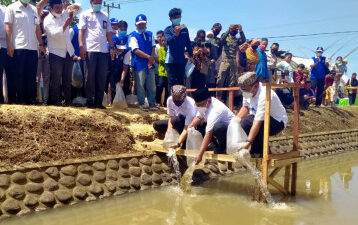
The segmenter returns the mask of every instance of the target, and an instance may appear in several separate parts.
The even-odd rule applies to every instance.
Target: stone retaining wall
[[[0,168],[0,220],[16,215],[21,215],[33,212],[75,204],[84,201],[91,201],[116,195],[163,186],[177,184],[175,174],[169,165],[165,154],[150,154],[143,152],[91,159],[82,159],[63,162],[30,164],[9,168]],[[358,130],[321,133],[300,136],[299,143],[301,155],[307,158],[315,157],[353,150],[358,150]],[[198,183],[219,176],[245,171],[244,167],[239,163],[234,164],[232,170],[228,168],[228,164],[224,162],[218,162],[214,160],[207,160],[204,168],[194,171],[193,183]],[[273,138],[270,143],[272,153],[279,153],[291,151],[292,147],[292,139],[285,137],[283,138]],[[179,157],[182,173],[186,168],[185,158]]]

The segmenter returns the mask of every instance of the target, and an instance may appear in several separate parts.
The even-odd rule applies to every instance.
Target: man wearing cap
[[[127,31],[128,25],[126,21],[120,20],[116,26],[117,27],[117,31],[115,35],[113,35],[113,42],[117,49],[113,62],[111,59],[111,74],[109,80],[111,85],[111,89],[112,101],[115,96],[116,92],[116,86],[118,82],[123,89],[125,96],[131,94],[130,85],[130,78],[127,74],[130,61],[130,56],[131,52],[128,44],[129,40],[129,36],[127,35]]]
[[[11,67],[11,71],[7,75],[8,93],[9,103],[19,103],[34,104],[36,101],[37,92],[36,91],[36,79],[38,55],[38,49],[40,45],[40,52],[46,53],[41,35],[41,30],[39,24],[38,13],[35,6],[29,4],[31,0],[19,0],[8,6],[5,15],[6,33],[7,53],[10,58],[9,63],[9,67]]]
[[[193,51],[189,35],[189,32],[185,25],[181,24],[181,18],[182,10],[178,8],[174,8],[169,11],[169,18],[173,25],[168,26],[164,31],[164,36],[167,42],[168,48],[166,56],[166,68],[168,75],[168,90],[171,90],[172,85],[185,85],[185,64],[186,66],[185,51],[189,56],[189,60],[193,63]]]
[[[217,147],[213,150],[215,154],[226,154],[226,143],[227,129],[230,122],[235,116],[231,110],[227,106],[217,99],[211,96],[207,88],[202,88],[193,92],[193,96],[195,103],[198,108],[198,113],[189,127],[196,127],[204,136],[204,138],[198,155],[195,160],[198,165],[201,161],[204,153],[208,148],[211,141]]]
[[[70,105],[71,101],[71,94],[72,74],[73,60],[77,60],[77,56],[73,53],[75,52],[70,39],[69,26],[71,25],[73,17],[73,12],[63,11],[62,0],[49,0],[49,4],[50,14],[44,19],[44,25],[47,35],[49,53],[50,71],[50,98],[51,104],[58,105],[62,105],[62,100],[61,93],[63,93],[64,99],[64,105]]]
[[[325,77],[327,73],[326,62],[326,58],[322,56],[322,55],[324,51],[322,47],[318,47],[316,50],[316,57],[312,57],[311,70],[310,81],[311,79],[312,88],[316,93],[316,107],[318,107],[321,105],[323,96],[325,81]]]
[[[150,110],[157,110],[155,98],[156,93],[155,74],[154,64],[155,60],[154,56],[155,54],[155,40],[152,32],[146,30],[147,20],[146,15],[141,14],[136,17],[136,31],[132,32],[130,36],[130,41],[129,46],[132,52],[132,64],[131,64],[134,73],[137,92],[139,107],[143,110],[149,110],[145,104],[145,97],[147,97]]]
[[[90,0],[91,8],[82,13],[79,20],[79,36],[80,56],[84,61],[85,83],[87,102],[87,106],[91,108],[103,108],[102,103],[106,81],[106,77],[109,61],[108,63],[109,58],[108,54],[110,51],[111,58],[113,58],[115,49],[112,38],[113,31],[108,17],[105,13],[101,12],[102,0]],[[109,52],[107,47],[107,41],[111,47]]]
[[[174,129],[181,134],[179,138],[178,143],[172,148],[177,148],[181,146],[185,142],[187,135],[187,129],[193,120],[197,112],[197,109],[195,105],[195,101],[190,97],[187,96],[185,87],[181,85],[173,85],[171,92],[171,96],[167,100],[167,106],[168,108],[167,113],[169,117],[169,120],[161,120],[154,122],[153,126],[156,131],[160,134],[164,135],[168,131],[166,130]]]
[[[239,119],[242,127],[248,136],[247,143],[240,149],[248,149],[251,147],[250,153],[255,157],[262,157],[263,147],[264,121],[266,93],[266,88],[259,83],[257,76],[255,72],[245,72],[238,80],[238,84],[242,91],[243,95],[243,105],[236,117]],[[270,126],[270,135],[276,135],[282,131],[286,127],[288,119],[286,111],[276,93],[271,89]]]

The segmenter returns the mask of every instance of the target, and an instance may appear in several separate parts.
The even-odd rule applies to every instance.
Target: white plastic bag
[[[174,129],[168,129],[168,130],[165,135],[165,137],[163,143],[164,148],[168,150],[170,148],[178,143],[179,137],[180,136],[178,132]]]
[[[120,85],[120,83],[117,83],[116,86],[116,94],[114,98],[112,106],[114,110],[115,109],[126,108],[128,107],[123,90]]]
[[[185,73],[188,78],[192,73],[194,71],[195,65],[189,61],[188,61],[185,67]]]
[[[201,145],[203,140],[202,134],[194,128],[192,127],[188,129],[188,131],[186,143],[186,149],[189,150],[200,150]]]
[[[108,107],[108,97],[106,93],[104,93],[104,95],[103,99],[102,104],[104,107]]]
[[[79,60],[78,62],[74,62],[73,66],[72,75],[72,86],[78,88],[82,88],[83,86],[83,76],[80,65]]]
[[[127,96],[126,99],[127,104],[133,106],[138,105],[138,99],[136,95],[131,94]]]
[[[235,118],[232,119],[228,127],[227,134],[227,154],[232,154],[238,151],[238,150],[247,140],[247,136],[245,132],[241,126],[239,119],[235,117]]]

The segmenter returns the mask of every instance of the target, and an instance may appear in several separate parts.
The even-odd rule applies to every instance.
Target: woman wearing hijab
[[[194,40],[193,45],[193,56],[195,67],[195,68],[191,76],[191,88],[196,89],[202,88],[206,86],[206,77],[208,74],[209,64],[210,50],[211,44],[205,42],[206,32],[203,30],[199,30]]]
[[[248,71],[251,72],[255,72],[256,65],[259,63],[259,54],[257,50],[260,44],[260,40],[256,38],[249,43],[250,45],[248,49],[246,51],[247,63]]]
[[[258,50],[257,49],[259,56],[259,63],[257,64],[255,69],[258,79],[263,82],[270,82],[270,76],[267,64],[267,56],[265,52],[268,44],[268,39],[266,38],[262,38]]]

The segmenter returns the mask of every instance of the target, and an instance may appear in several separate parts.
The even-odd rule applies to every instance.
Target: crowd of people
[[[7,104],[39,104],[63,106],[71,105],[74,98],[78,96],[85,97],[87,108],[103,108],[103,97],[109,95],[109,105],[116,94],[119,84],[125,96],[136,94],[139,108],[143,110],[158,110],[160,106],[166,106],[173,86],[182,85],[193,89],[231,87],[238,86],[237,80],[246,72],[255,72],[259,81],[280,83],[295,82],[301,85],[301,102],[304,107],[314,103],[316,106],[335,105],[342,76],[347,72],[347,61],[340,57],[330,66],[330,60],[322,56],[324,49],[319,46],[316,51],[316,56],[312,58],[312,63],[307,69],[304,64],[294,65],[291,53],[280,51],[278,43],[273,43],[270,49],[266,50],[270,40],[263,38],[247,39],[240,24],[231,25],[220,35],[223,28],[220,23],[215,23],[209,31],[199,30],[194,40],[190,40],[188,27],[181,23],[182,9],[174,8],[169,11],[170,26],[155,33],[147,30],[149,20],[142,13],[135,18],[135,31],[128,33],[128,25],[126,21],[110,18],[102,10],[102,0],[90,0],[91,7],[80,14],[78,26],[72,24],[74,19],[81,10],[81,5],[59,0],[41,0],[35,7],[30,0],[19,0],[6,7],[0,6],[0,71],[5,73],[5,79],[0,79],[0,103],[4,103],[3,86],[7,88]],[[79,64],[83,75],[83,85],[73,85],[73,64]],[[353,105],[356,98],[356,89],[349,89],[349,103]],[[226,92],[216,92],[216,98],[225,103],[227,99]],[[358,82],[354,74],[345,86],[356,87]],[[289,104],[286,94],[278,93],[280,100]],[[6,79],[6,86],[1,83]]]

